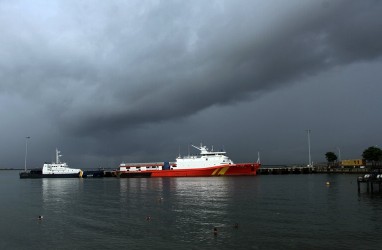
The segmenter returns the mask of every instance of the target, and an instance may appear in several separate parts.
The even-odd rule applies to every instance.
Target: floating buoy
[[[326,185],[330,185],[330,182],[328,181],[327,180]]]
[[[38,220],[42,220],[43,218],[43,216],[41,214],[39,217],[38,215]]]

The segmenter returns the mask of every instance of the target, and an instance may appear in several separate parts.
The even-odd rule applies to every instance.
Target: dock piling
[[[358,191],[360,194],[361,190],[361,183],[365,183],[366,185],[366,189],[367,193],[373,193],[374,191],[374,184],[378,184],[378,189],[379,193],[381,191],[382,179],[382,178],[373,176],[375,175],[370,174],[366,174],[366,175],[362,177],[358,177],[357,182]]]

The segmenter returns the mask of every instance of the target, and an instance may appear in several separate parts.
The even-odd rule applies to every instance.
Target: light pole
[[[341,156],[341,151],[339,147],[337,147],[339,155],[339,162],[341,162],[342,161]]]
[[[27,153],[28,143],[28,139],[30,139],[30,137],[29,136],[25,137],[26,141],[25,139],[26,142],[25,155],[25,168],[24,166],[25,173],[26,171],[27,167],[26,169],[27,161]]]
[[[307,166],[312,167],[311,157],[311,153],[310,140],[310,136],[311,130],[309,129],[307,130],[305,131],[307,131],[308,141],[308,145],[309,161],[309,165]]]

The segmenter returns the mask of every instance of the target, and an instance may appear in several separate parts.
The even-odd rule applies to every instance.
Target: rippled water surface
[[[114,178],[92,179],[18,179],[18,171],[0,171],[0,192],[1,196],[0,211],[0,249],[176,249],[180,248],[187,249],[382,249],[382,194],[367,194],[363,188],[360,195],[357,191],[356,175],[296,175],[241,177],[173,178],[143,178],[121,179]],[[218,230],[217,236],[212,232],[215,226]],[[36,218],[40,215],[45,217],[40,221]],[[238,228],[233,227],[238,222]]]

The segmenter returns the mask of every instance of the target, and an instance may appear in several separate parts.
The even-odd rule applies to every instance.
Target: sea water
[[[382,249],[382,195],[378,193],[371,194],[361,188],[361,194],[357,192],[357,176],[336,174],[280,175],[245,177],[165,178],[132,178],[128,179],[108,178],[68,179],[19,179],[18,171],[0,171],[0,249],[210,249]],[[217,234],[213,233],[216,226]],[[41,220],[37,216],[44,216]]]

